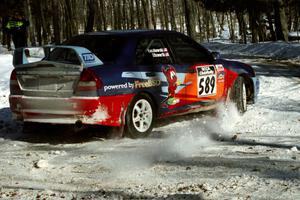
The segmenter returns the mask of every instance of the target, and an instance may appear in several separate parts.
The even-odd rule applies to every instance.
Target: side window
[[[122,53],[128,42],[126,38],[108,36],[96,35],[79,35],[81,36],[76,36],[65,42],[64,41],[64,45],[79,46],[87,48],[89,50],[95,54],[100,60],[106,64],[107,63],[116,63],[118,58]]]
[[[210,56],[206,50],[207,49],[202,48],[193,42],[187,39],[188,38],[178,37],[169,37],[168,40],[173,50],[177,60],[180,64],[186,64],[191,63],[191,64],[195,63],[204,62],[209,62],[210,60]]]
[[[136,51],[136,64],[148,65],[163,64],[168,64],[172,63],[172,60],[168,49],[163,43],[160,39],[143,39],[138,42],[138,43]]]

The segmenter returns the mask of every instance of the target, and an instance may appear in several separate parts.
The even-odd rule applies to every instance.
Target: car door
[[[143,90],[147,89],[147,91],[152,93],[158,103],[160,115],[168,115],[168,113],[179,112],[183,109],[181,105],[185,105],[180,100],[184,98],[185,94],[182,86],[178,83],[184,81],[185,75],[181,68],[174,64],[174,59],[165,39],[162,37],[154,37],[150,38],[144,38],[139,40],[137,44],[135,64],[139,70],[140,74],[140,79],[135,81],[136,89]]]
[[[224,69],[222,65],[216,63],[211,54],[207,50],[197,43],[191,39],[185,36],[176,36],[168,37],[168,42],[174,55],[175,59],[175,64],[181,71],[185,73],[184,82],[180,84],[184,86],[184,98],[180,101],[185,102],[186,109],[209,106],[220,100],[222,98],[224,91],[224,79],[225,74]]]

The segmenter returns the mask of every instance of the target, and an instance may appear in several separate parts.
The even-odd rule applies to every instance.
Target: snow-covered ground
[[[254,105],[241,117],[232,106],[225,108],[221,105],[217,114],[209,113],[202,113],[168,119],[160,121],[150,137],[145,139],[132,140],[126,138],[119,140],[108,140],[99,138],[99,134],[91,134],[94,130],[72,133],[68,127],[41,127],[34,132],[28,133],[22,133],[20,124],[11,121],[7,98],[9,92],[8,81],[11,68],[11,55],[5,54],[0,54],[0,171],[0,199],[123,199],[136,198],[151,199],[257,199],[300,199],[300,79],[296,72],[279,75],[284,66],[277,66],[269,60],[267,64],[262,60],[243,60],[255,63],[261,83],[261,87],[258,102]]]

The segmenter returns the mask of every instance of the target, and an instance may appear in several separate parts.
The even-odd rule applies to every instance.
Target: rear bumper
[[[13,114],[13,118],[17,120],[29,122],[49,123],[58,124],[74,124],[79,121],[85,124],[95,124],[111,126],[121,126],[124,122],[124,115],[128,106],[133,96],[132,94],[126,95],[102,97],[74,97],[68,98],[46,97],[30,97],[19,95],[9,95],[10,108]]]

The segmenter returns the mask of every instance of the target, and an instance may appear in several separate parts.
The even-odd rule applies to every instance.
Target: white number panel
[[[217,93],[217,80],[216,71],[214,66],[202,66],[197,68],[197,72],[198,92],[198,97],[213,96],[215,96]]]

